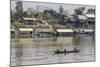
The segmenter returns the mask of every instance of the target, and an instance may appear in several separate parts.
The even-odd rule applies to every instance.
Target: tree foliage
[[[82,15],[84,10],[85,10],[85,7],[80,7],[74,10],[76,15]]]
[[[26,13],[27,11],[27,16],[30,17],[34,17],[35,12],[33,8],[27,8]]]
[[[17,21],[17,22],[12,23],[12,27],[13,25],[16,29],[20,28],[22,28],[26,27],[25,24]]]
[[[95,9],[88,9],[87,12],[89,14],[95,14]]]
[[[44,19],[57,19],[58,18],[58,14],[55,10],[51,9],[49,10],[44,10],[43,15],[44,13]]]
[[[43,14],[39,12],[40,13],[37,13],[33,16],[39,20],[42,20],[43,18]]]
[[[64,11],[64,9],[61,5],[59,9],[59,14],[61,14],[62,15]]]
[[[64,17],[68,15],[67,10],[66,12],[62,6],[60,6],[59,9],[59,17],[60,23],[63,23],[64,21]]]
[[[23,10],[22,5],[22,1],[17,1],[16,6],[16,20],[20,22],[23,22]]]

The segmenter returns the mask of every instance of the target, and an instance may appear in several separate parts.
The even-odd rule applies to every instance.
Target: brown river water
[[[27,65],[32,65],[47,64],[62,63],[78,62],[91,61],[95,61],[95,40],[94,36],[84,35],[78,35],[74,36],[70,36],[62,37],[57,37],[41,38],[11,38],[11,66],[18,66],[16,67],[20,66]],[[79,52],[77,53],[67,53],[66,55],[64,54],[55,54],[54,51],[58,50],[56,49],[62,50],[67,49],[65,50],[70,51],[74,49],[75,48],[79,50]]]

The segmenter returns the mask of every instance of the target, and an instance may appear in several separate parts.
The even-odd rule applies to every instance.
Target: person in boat
[[[59,49],[57,49],[57,52],[59,52]]]
[[[77,51],[76,47],[75,49],[74,47],[74,51]]]
[[[66,49],[64,49],[64,52],[66,52]]]
[[[84,30],[81,31],[84,32]]]

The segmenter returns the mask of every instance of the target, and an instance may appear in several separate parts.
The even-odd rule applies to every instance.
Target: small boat
[[[70,51],[66,51],[66,49],[63,50],[65,51],[61,51],[58,49],[55,51],[53,52],[56,54],[61,54],[72,53],[78,53],[79,51],[79,49],[78,51],[75,47],[74,50]]]
[[[95,31],[91,29],[92,30],[88,29],[84,29],[86,30],[80,30],[80,34],[91,34]]]

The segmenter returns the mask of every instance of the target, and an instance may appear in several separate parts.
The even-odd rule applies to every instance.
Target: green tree
[[[16,20],[15,17],[15,12],[13,11],[9,12],[11,13],[11,23],[15,21]]]
[[[23,13],[23,17],[28,17],[28,15],[27,11],[24,11]]]
[[[61,5],[59,9],[59,14],[61,14],[62,15],[64,11],[64,9]]]
[[[51,19],[53,17],[52,14],[53,12],[49,10],[44,10],[43,14],[44,12],[44,19]]]
[[[16,29],[20,28],[22,28],[26,27],[25,24],[17,21],[17,22],[12,23],[12,27],[13,25]]]
[[[26,13],[27,11],[27,17],[34,17],[34,14],[36,14],[36,11],[32,8],[27,8]]]
[[[95,9],[88,9],[87,12],[89,14],[95,14]]]
[[[16,4],[16,20],[20,22],[23,22],[23,10],[22,5],[22,1],[17,1]]]
[[[61,5],[59,8],[59,15],[60,23],[62,24],[64,21],[64,17],[65,17],[64,13],[64,9]]]
[[[42,20],[43,18],[43,14],[39,12],[34,15],[38,20]]]
[[[74,10],[76,15],[82,15],[84,10],[85,10],[85,7],[80,7]]]

